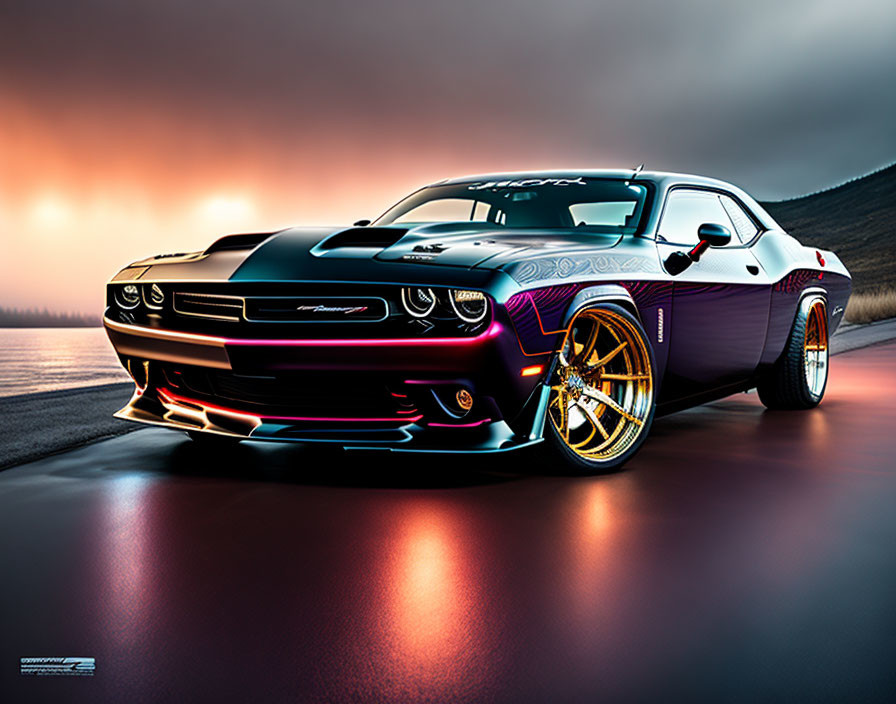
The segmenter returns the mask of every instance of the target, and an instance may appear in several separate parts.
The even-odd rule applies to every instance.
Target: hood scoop
[[[380,250],[391,246],[400,240],[408,232],[407,228],[375,227],[355,227],[338,232],[326,238],[315,246],[314,250],[325,251],[344,248],[367,248]]]
[[[267,233],[252,233],[227,235],[220,238],[210,245],[204,252],[205,255],[220,251],[241,250],[248,250],[253,249],[275,234],[275,232],[269,232]]]

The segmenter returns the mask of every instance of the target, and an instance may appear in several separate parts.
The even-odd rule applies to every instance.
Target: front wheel
[[[768,409],[811,409],[819,404],[825,392],[828,373],[828,347],[829,343],[826,306],[823,297],[811,296],[802,300],[784,351],[774,365],[760,376],[757,387],[760,400]]]
[[[577,313],[558,355],[551,379],[545,433],[548,447],[563,464],[563,469],[582,475],[600,474],[616,470],[635,454],[647,436],[655,412],[655,376],[652,352],[645,333],[637,319],[619,305],[605,304]]]

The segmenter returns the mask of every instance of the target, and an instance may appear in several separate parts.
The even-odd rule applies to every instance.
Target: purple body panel
[[[750,381],[760,366],[773,363],[782,353],[804,291],[820,288],[826,292],[829,302],[829,317],[836,307],[845,305],[851,285],[847,276],[799,268],[771,286],[758,284],[708,284],[684,282],[618,281],[630,296],[652,345],[660,387],[659,404],[671,403]],[[534,289],[514,295],[505,305],[525,355],[543,357],[557,350],[562,343],[571,312],[569,307],[576,295],[585,289],[608,284],[602,281],[558,285]]]
[[[756,371],[764,347],[769,313],[769,287],[763,285],[675,283],[670,336],[670,351],[659,399],[660,403],[679,400],[704,393],[714,388],[727,386],[748,380]]]

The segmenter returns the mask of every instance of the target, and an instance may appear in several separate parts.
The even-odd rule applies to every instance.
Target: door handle
[[[759,267],[754,265],[746,265],[746,268],[748,272],[752,275],[758,275],[759,271]]]

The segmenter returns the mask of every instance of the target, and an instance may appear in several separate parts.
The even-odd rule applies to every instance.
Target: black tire
[[[769,409],[805,410],[816,407],[822,399],[826,388],[828,367],[827,363],[828,337],[826,301],[820,296],[807,296],[801,302],[783,353],[773,366],[761,373],[757,385],[757,392],[762,403]],[[812,378],[812,369],[807,359],[807,328],[815,325],[809,321],[815,314],[821,319],[819,335],[824,347],[823,379]]]
[[[198,445],[212,449],[224,449],[235,446],[241,442],[241,438],[233,436],[221,435],[221,434],[191,430],[186,432],[193,442]]]
[[[630,326],[631,333],[638,336],[643,344],[645,355],[644,363],[649,366],[649,381],[651,388],[649,401],[644,411],[643,423],[634,439],[618,455],[603,459],[593,459],[584,457],[578,453],[564,440],[551,418],[551,414],[547,413],[544,432],[545,441],[543,451],[548,467],[558,474],[585,476],[605,474],[617,471],[637,453],[648,434],[654,417],[656,405],[656,370],[653,352],[649,339],[639,321],[623,307],[613,304],[601,304],[585,311],[581,311],[576,317],[590,311],[599,310],[609,312],[622,319]]]

